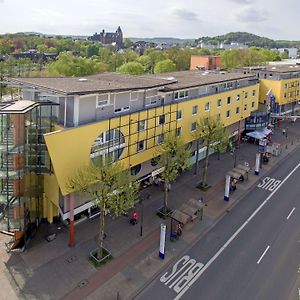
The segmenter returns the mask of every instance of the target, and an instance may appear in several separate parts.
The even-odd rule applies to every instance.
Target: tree
[[[194,133],[194,137],[197,142],[196,169],[198,162],[199,142],[200,138],[203,142],[203,144],[206,148],[205,155],[205,166],[203,170],[202,182],[200,184],[201,188],[208,189],[207,180],[207,175],[209,158],[210,150],[215,148],[214,143],[224,143],[226,135],[226,130],[221,122],[217,119],[213,117],[202,117],[197,123],[196,130]]]
[[[143,66],[146,73],[150,73],[151,67],[151,61],[149,56],[147,55],[141,55],[141,56],[137,58],[137,62],[141,63]]]
[[[165,59],[167,60],[160,61],[156,63],[154,69],[154,73],[163,73],[176,71],[176,66],[174,62],[169,59]]]
[[[86,48],[86,57],[88,57],[88,58],[93,56],[94,55],[98,55],[99,53],[99,45],[93,44],[89,45]]]
[[[136,62],[129,62],[124,64],[116,70],[116,71],[124,74],[135,75],[140,75],[145,74],[144,68],[140,63]]]
[[[158,148],[157,153],[157,158],[158,164],[165,170],[161,173],[161,177],[164,183],[164,198],[162,212],[163,214],[167,214],[169,210],[168,205],[168,195],[170,184],[175,181],[181,172],[189,167],[189,161],[190,153],[182,139],[171,134],[167,134],[164,138],[163,144]]]
[[[126,48],[130,48],[132,45],[132,43],[130,39],[129,38],[125,38],[124,41],[124,47]]]
[[[129,172],[123,171],[122,166],[118,163],[111,163],[110,161],[102,162],[102,160],[97,160],[94,165],[92,162],[90,165],[79,168],[72,178],[69,179],[67,187],[70,192],[74,190],[89,195],[94,203],[99,207],[100,211],[97,258],[99,259],[103,257],[103,247],[105,223],[105,213],[108,209],[112,215],[119,216],[127,212],[135,203],[138,198],[138,186],[136,182],[134,182]]]

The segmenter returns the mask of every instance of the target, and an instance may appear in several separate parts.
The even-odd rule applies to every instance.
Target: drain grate
[[[88,284],[88,280],[86,279],[85,279],[81,281],[78,285],[79,288],[82,288]]]
[[[75,255],[73,256],[72,256],[66,259],[67,262],[70,263],[71,263],[77,260],[77,256]]]

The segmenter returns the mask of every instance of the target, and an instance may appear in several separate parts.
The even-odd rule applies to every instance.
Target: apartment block
[[[46,219],[51,222],[58,217],[64,220],[70,219],[70,194],[74,195],[75,207],[74,214],[77,219],[93,217],[99,212],[90,199],[81,194],[70,191],[67,186],[68,180],[79,167],[89,164],[90,160],[109,157],[119,162],[140,180],[152,182],[153,178],[161,172],[154,158],[158,155],[158,147],[163,141],[164,135],[171,132],[181,136],[192,152],[191,162],[194,163],[196,158],[196,144],[193,137],[196,122],[202,117],[215,116],[222,121],[232,139],[236,139],[239,131],[244,131],[245,121],[258,107],[259,84],[256,75],[237,73],[185,71],[172,73],[140,76],[132,76],[113,73],[107,73],[78,78],[10,78],[9,83],[19,89],[22,100],[9,103],[1,103],[0,111],[1,123],[1,138],[0,142],[1,160],[1,228],[10,231],[15,231],[26,239],[30,237],[32,229],[37,227],[41,220]],[[204,158],[204,148],[199,150],[199,159]]]

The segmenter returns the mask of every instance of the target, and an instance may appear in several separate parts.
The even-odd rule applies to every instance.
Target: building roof
[[[87,76],[83,78],[73,77],[66,77],[30,78],[10,78],[9,81],[14,84],[37,88],[67,95],[78,94],[104,93],[107,92],[133,90],[161,87],[167,90],[175,90],[192,87],[248,78],[251,79],[255,79],[255,75],[238,73],[233,73],[209,71],[204,72],[196,70],[190,71],[183,71],[151,75],[134,76],[115,73],[104,73],[95,75]]]
[[[159,87],[174,82],[174,80],[165,79],[146,76],[133,76],[115,73],[103,73],[100,74],[82,77],[55,77],[33,78],[10,78],[9,81],[14,84],[27,86],[44,89],[50,91],[69,95],[74,94],[84,94],[116,91],[133,90],[138,89]]]
[[[299,72],[300,70],[300,65],[294,64],[275,64],[277,65],[272,65],[252,67],[249,67],[241,68],[247,70],[254,72],[265,72],[263,71],[278,73],[284,73]]]
[[[173,79],[177,81],[166,86],[166,90],[175,90],[193,87],[211,84],[215,84],[223,82],[240,80],[241,79],[251,79],[255,80],[256,79],[255,75],[239,73],[232,73],[220,71],[206,71],[192,70],[188,71],[183,71],[167,73],[151,75],[148,75],[157,78],[164,78]]]

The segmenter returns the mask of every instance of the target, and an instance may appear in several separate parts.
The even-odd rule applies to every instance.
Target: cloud
[[[0,0],[0,3],[4,3],[4,0]]]
[[[174,10],[173,8],[172,14],[178,18],[187,21],[200,21],[197,14],[192,11],[187,10],[183,8],[175,8]]]
[[[49,17],[62,17],[64,16],[61,12],[53,10],[45,9],[33,8],[32,11],[40,16]]]
[[[267,10],[263,9],[257,9],[253,7],[249,6],[246,7],[240,10],[234,12],[234,18],[240,22],[247,23],[251,23],[262,22],[268,20],[269,14]]]
[[[241,4],[250,4],[254,2],[253,0],[229,0],[229,1]]]

